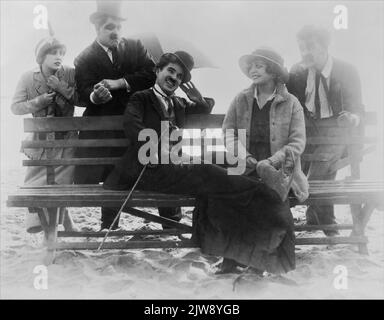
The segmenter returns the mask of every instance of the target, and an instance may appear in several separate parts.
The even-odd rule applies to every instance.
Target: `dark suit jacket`
[[[75,59],[76,77],[76,83],[81,106],[87,107],[82,116],[123,115],[125,107],[130,97],[134,92],[151,87],[155,83],[154,63],[144,47],[139,40],[127,39],[122,38],[117,49],[118,57],[118,62],[117,67],[112,63],[104,49],[95,41],[88,47]],[[128,94],[127,89],[120,89],[111,92],[113,98],[108,103],[95,105],[90,100],[90,95],[93,90],[94,85],[104,79],[118,79],[124,77],[130,86],[131,90]],[[75,183],[95,183],[104,180],[106,176],[111,170],[112,166],[77,166],[75,170]],[[80,158],[95,157],[118,157],[124,155],[124,149],[118,148],[113,148],[78,148],[75,155]],[[119,138],[124,137],[123,131],[82,131],[79,135],[79,139],[96,139]]]
[[[141,130],[147,128],[153,128],[157,133],[159,138],[161,135],[161,121],[165,121],[166,119],[160,103],[152,89],[148,89],[136,93],[131,97],[124,114],[124,128],[126,137],[130,140],[130,145],[127,149],[120,163],[115,166],[115,168],[104,183],[104,187],[110,189],[127,189],[131,187],[138,176],[143,165],[138,162],[138,151],[145,142],[138,142],[138,136]],[[198,114],[200,113],[209,114],[214,106],[214,100],[210,98],[205,98],[209,106],[193,103],[175,95],[172,99],[174,107],[176,125],[180,128],[184,128],[186,117],[190,114]]]
[[[333,59],[333,66],[330,77],[330,81],[328,101],[335,117],[342,111],[348,111],[355,114],[362,115],[364,111],[364,107],[362,102],[360,78],[356,70],[352,65],[334,58]],[[305,92],[308,73],[308,69],[304,68],[301,65],[297,64],[292,67],[290,72],[289,81],[287,85],[288,91],[296,96],[299,100],[304,109],[306,115],[308,116],[308,111],[305,106]]]
[[[152,86],[155,82],[154,63],[147,51],[139,40],[127,39],[123,39],[119,42],[118,49],[118,66],[114,67],[107,54],[101,46],[95,41],[88,47],[75,59],[74,63],[76,71],[76,83],[81,105],[87,107],[83,116],[119,115],[123,113],[127,102],[131,94],[137,91],[143,90]],[[90,95],[93,90],[94,85],[104,79],[118,79],[124,77],[132,89],[130,93],[123,89],[112,91],[112,100],[104,104],[94,105],[90,100]]]

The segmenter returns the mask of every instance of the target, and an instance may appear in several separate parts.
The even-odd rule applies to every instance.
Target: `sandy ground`
[[[93,298],[144,299],[250,299],[267,298],[278,299],[282,298],[297,299],[372,298],[384,298],[384,227],[383,212],[378,211],[374,212],[367,228],[370,256],[358,255],[356,246],[346,245],[329,246],[305,246],[297,247],[297,268],[282,277],[267,276],[261,278],[249,273],[239,277],[233,274],[219,276],[214,274],[220,261],[218,257],[202,255],[198,249],[184,249],[110,250],[99,253],[87,251],[63,251],[58,253],[55,264],[49,266],[47,270],[47,289],[36,289],[34,283],[38,282],[36,266],[41,265],[45,250],[42,244],[42,234],[32,235],[25,232],[24,224],[25,208],[5,208],[6,195],[22,183],[23,172],[22,168],[2,167],[1,196],[1,298]],[[70,208],[77,226],[85,230],[97,230],[99,226],[99,208]],[[126,229],[134,229],[143,225],[143,220],[125,214],[120,224]],[[348,207],[337,206],[337,216],[339,223],[351,223]],[[304,217],[304,207],[297,207],[294,213],[295,220],[303,222]],[[183,208],[183,222],[191,222],[190,208]],[[340,281],[340,269],[347,276]],[[296,235],[300,237],[310,235],[303,232]],[[160,226],[153,224],[156,229]]]

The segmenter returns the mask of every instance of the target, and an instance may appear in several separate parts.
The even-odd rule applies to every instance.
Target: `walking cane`
[[[145,171],[145,170],[148,165],[148,164],[149,163],[145,164],[140,173],[129,193],[119,210],[108,230],[98,248],[97,251],[98,252],[100,251],[103,245],[112,229],[112,228],[116,222],[119,218],[123,209],[132,195],[136,187]],[[168,128],[169,127],[165,128],[161,135],[158,143],[161,143],[161,140],[165,132]],[[173,130],[178,128],[175,126],[171,127]]]

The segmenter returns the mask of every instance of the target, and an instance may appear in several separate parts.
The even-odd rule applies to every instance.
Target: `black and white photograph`
[[[1,25],[0,30],[1,211],[0,216],[0,299],[72,299],[145,300],[149,303],[139,310],[143,317],[241,316],[244,312],[235,300],[329,300],[384,299],[384,164],[383,157],[384,59],[384,1],[243,1],[209,0],[202,1],[60,0],[52,1],[0,0]],[[170,305],[181,301],[217,301],[213,304],[185,304],[185,308]],[[169,301],[168,307],[162,307],[161,301]]]

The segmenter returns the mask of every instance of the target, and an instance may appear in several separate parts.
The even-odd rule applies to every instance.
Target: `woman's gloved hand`
[[[276,192],[282,202],[284,202],[286,199],[290,188],[291,180],[286,177],[282,170],[283,169],[277,170],[272,166],[272,162],[267,159],[258,162],[256,168],[258,174],[262,181],[270,188]]]
[[[248,157],[247,155],[246,162],[246,166],[249,168],[255,168],[258,162],[253,156],[249,155]]]
[[[272,162],[268,159],[263,159],[265,160],[258,161],[256,167],[257,170],[261,170],[260,168],[270,167],[272,166]],[[259,174],[259,171],[258,172]]]
[[[346,111],[342,111],[339,115],[337,119],[338,126],[343,127],[355,127],[359,125],[360,120],[359,116],[350,112]]]
[[[53,103],[56,95],[55,91],[51,93],[45,93],[35,98],[36,104],[35,102],[36,108],[36,110],[31,110],[34,112],[44,108]]]
[[[58,90],[60,86],[60,80],[54,75],[50,75],[52,76],[49,76],[47,80],[47,84],[51,89],[55,91],[60,91]]]

